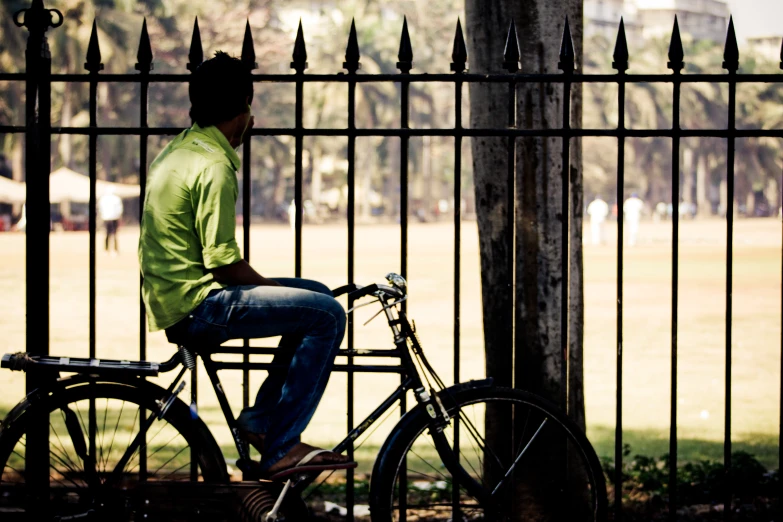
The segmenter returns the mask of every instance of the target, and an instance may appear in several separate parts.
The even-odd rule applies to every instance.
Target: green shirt
[[[214,126],[202,128],[195,124],[190,128],[182,132],[158,155],[151,165],[147,181],[138,252],[141,271],[143,278],[142,295],[149,321],[149,331],[161,330],[176,324],[201,303],[212,289],[222,288],[209,270],[241,261],[241,256],[235,237],[236,224],[235,207],[238,194],[236,171],[240,164],[239,158],[224,135]]]

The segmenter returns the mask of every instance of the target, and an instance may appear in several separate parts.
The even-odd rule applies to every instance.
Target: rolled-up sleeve
[[[235,237],[236,225],[235,207],[238,195],[238,187],[236,175],[232,169],[223,164],[217,164],[209,167],[200,173],[192,194],[195,213],[195,228],[201,242],[203,261],[205,268],[210,269],[232,264],[241,260],[241,254]]]

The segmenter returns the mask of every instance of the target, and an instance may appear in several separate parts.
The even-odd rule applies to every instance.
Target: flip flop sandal
[[[353,461],[326,463],[309,463],[317,456],[324,453],[331,453],[331,450],[322,449],[318,449],[310,452],[295,465],[276,472],[268,476],[268,480],[276,481],[298,473],[317,472],[357,468],[358,463]]]

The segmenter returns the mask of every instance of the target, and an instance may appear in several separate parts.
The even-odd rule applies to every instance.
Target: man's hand
[[[222,284],[229,286],[253,285],[260,286],[282,286],[278,282],[264,277],[257,273],[244,259],[230,265],[221,266],[211,270],[216,281]]]

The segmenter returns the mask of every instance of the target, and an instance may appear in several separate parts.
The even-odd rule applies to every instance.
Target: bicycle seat
[[[187,329],[189,325],[189,316],[176,323],[176,324],[165,329],[165,333],[168,341],[173,344],[180,346],[181,345],[188,346],[187,337]]]

